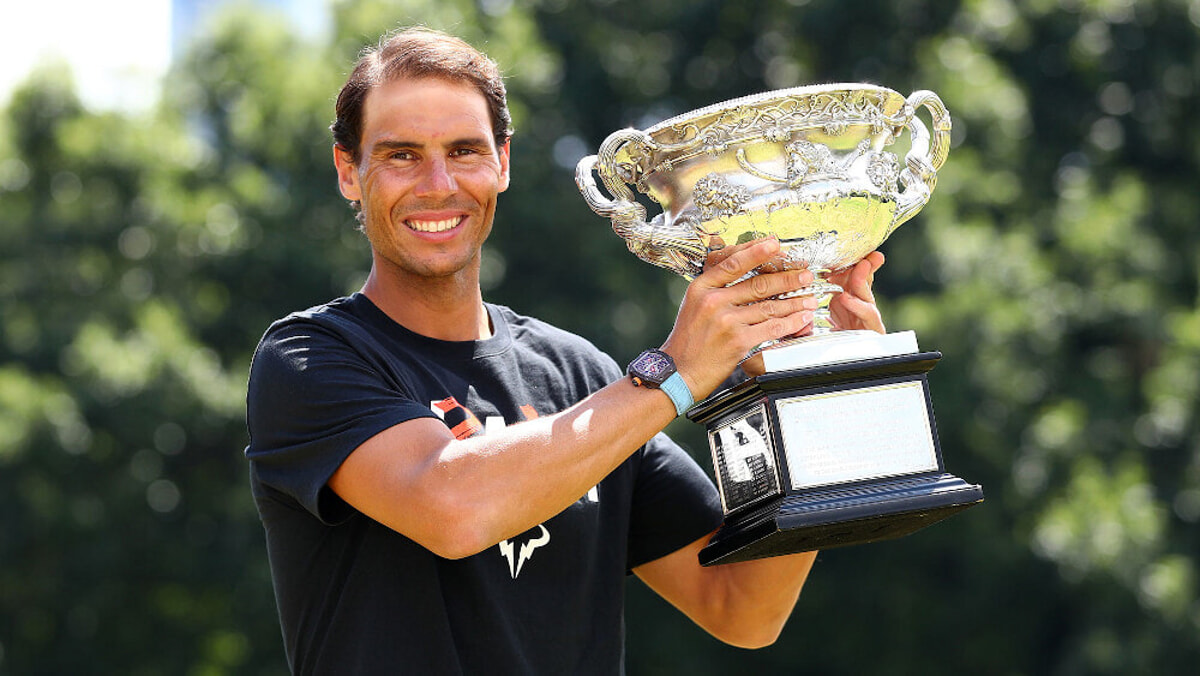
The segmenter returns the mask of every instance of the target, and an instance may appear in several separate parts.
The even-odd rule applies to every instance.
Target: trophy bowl
[[[809,268],[815,277],[813,284],[787,295],[820,295],[813,333],[834,330],[828,310],[829,298],[841,288],[827,280],[829,274],[849,267],[880,246],[899,225],[916,215],[927,203],[949,149],[951,119],[939,96],[923,89],[905,97],[890,89],[868,84],[824,84],[776,90],[715,104],[664,121],[645,130],[627,129],[610,134],[595,155],[582,158],[576,169],[576,183],[592,210],[611,220],[614,229],[637,257],[691,279],[700,273],[709,251],[772,235],[782,243],[781,253],[763,269]],[[636,200],[630,185],[662,207],[662,212],[647,223],[645,207]],[[888,149],[907,129],[911,137],[903,163]],[[922,106],[930,112],[932,132],[916,114]],[[597,173],[609,194],[597,186]]]

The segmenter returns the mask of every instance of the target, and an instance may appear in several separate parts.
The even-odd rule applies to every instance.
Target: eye
[[[397,150],[389,155],[389,159],[405,161],[416,159],[411,150]]]
[[[451,151],[450,155],[456,157],[460,157],[478,154],[478,150],[472,147],[459,147]]]

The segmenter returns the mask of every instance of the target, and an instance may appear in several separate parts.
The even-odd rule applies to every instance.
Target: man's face
[[[368,237],[381,273],[442,278],[462,272],[478,275],[479,251],[491,230],[498,193],[507,189],[509,178],[509,146],[496,147],[485,97],[467,84],[432,78],[405,78],[381,85],[368,92],[364,105],[361,159],[355,166],[344,151],[334,148],[341,192],[347,199],[360,201]]]

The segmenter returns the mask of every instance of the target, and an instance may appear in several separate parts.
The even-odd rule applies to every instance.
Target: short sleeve
[[[326,523],[337,523],[348,517],[352,510],[325,485],[350,452],[383,430],[410,419],[435,416],[430,409],[417,403],[404,389],[339,332],[314,322],[292,321],[274,325],[260,343],[251,366],[247,398],[247,421],[250,439],[246,452],[258,484],[254,490],[265,490],[288,497]]]
[[[647,445],[637,474],[632,505],[627,566],[629,570],[680,549],[714,530],[721,524],[722,514],[719,497],[712,481],[694,460],[664,434],[659,433]]]

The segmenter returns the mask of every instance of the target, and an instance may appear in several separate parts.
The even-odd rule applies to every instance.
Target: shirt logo
[[[497,545],[501,554],[507,560],[511,579],[517,579],[525,563],[532,557],[534,550],[549,543],[551,538],[549,530],[543,525],[539,525],[516,538],[502,541]],[[519,548],[515,547],[517,542],[520,542]]]
[[[507,425],[500,416],[489,416],[483,423],[468,409],[452,396],[439,401],[430,401],[430,407],[447,425],[457,439],[466,439],[478,433],[486,434]],[[507,562],[511,579],[517,579],[526,563],[531,559],[535,550],[548,544],[551,539],[550,531],[543,523],[514,538],[503,540],[497,546],[500,554]],[[526,419],[530,420],[539,417],[533,406],[524,405],[520,408]],[[599,503],[598,487],[592,487],[582,499],[594,503]]]

